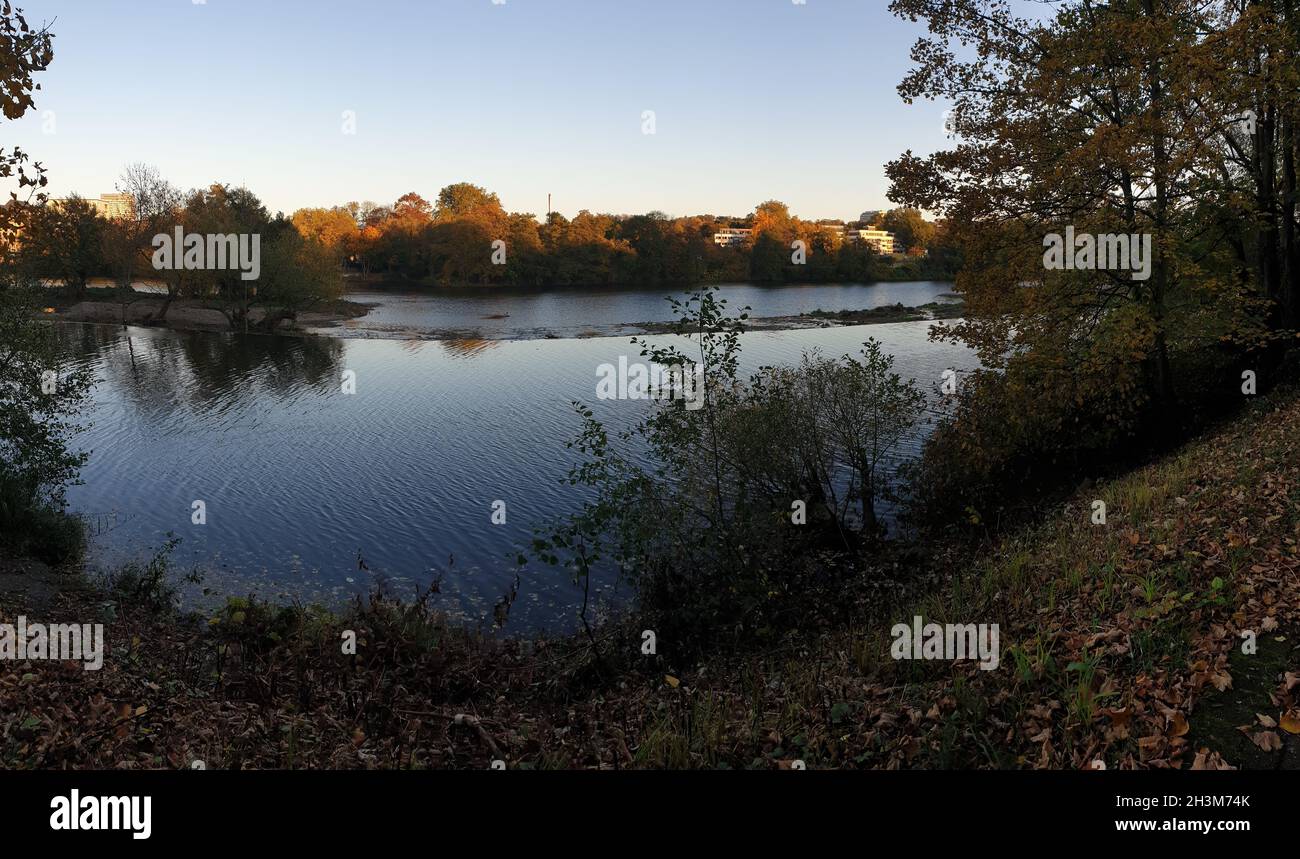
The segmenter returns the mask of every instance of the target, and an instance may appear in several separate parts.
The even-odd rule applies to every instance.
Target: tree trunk
[[[167,316],[171,305],[174,301],[174,297],[170,289],[164,299],[161,310],[155,314],[152,321],[160,325],[165,325]]]
[[[1155,256],[1149,308],[1156,329],[1152,360],[1152,392],[1157,403],[1167,406],[1174,401],[1174,391],[1165,330],[1165,301],[1169,283],[1169,267],[1161,244],[1172,234],[1169,230],[1168,182],[1169,162],[1166,131],[1163,124],[1165,95],[1163,84],[1163,69],[1158,58],[1147,63],[1147,83],[1154,122],[1152,137],[1152,172],[1155,190],[1155,202],[1152,214],[1153,225],[1156,235],[1152,245]],[[1155,19],[1156,15],[1153,0],[1144,0],[1144,11],[1148,18]]]
[[[1281,321],[1285,328],[1294,329],[1300,319],[1300,250],[1297,246],[1297,227],[1296,216],[1297,194],[1296,153],[1297,147],[1295,117],[1288,114],[1283,117],[1282,124],[1283,171],[1282,180],[1282,218],[1280,239],[1281,269],[1279,280],[1280,285]]]

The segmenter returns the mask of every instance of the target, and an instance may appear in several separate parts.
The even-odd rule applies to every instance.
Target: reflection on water
[[[640,355],[625,337],[578,340],[423,342],[251,336],[66,324],[59,329],[98,377],[87,431],[78,442],[93,455],[69,498],[75,510],[117,523],[94,541],[93,560],[105,566],[138,556],[173,532],[184,540],[174,555],[182,572],[196,566],[205,572],[205,585],[222,595],[253,593],[272,598],[334,600],[367,588],[378,575],[400,589],[426,583],[443,571],[442,604],[472,619],[490,618],[493,603],[514,581],[513,549],[527,542],[533,525],[575,507],[579,496],[561,481],[574,461],[565,444],[580,426],[568,403],[583,399],[613,431],[628,427],[644,414],[644,402],[595,401],[597,366]],[[926,322],[852,328],[753,333],[743,336],[745,368],[796,362],[804,350],[819,346],[829,356],[856,352],[863,338],[874,335],[897,357],[897,369],[934,387],[946,367],[970,368],[975,362],[962,348],[928,342]],[[563,628],[572,624],[580,592],[557,572],[526,573],[511,618],[512,628]],[[191,525],[191,504],[198,499],[206,503],[207,525]],[[610,603],[626,597],[610,581],[600,581],[599,594]],[[507,524],[491,524],[492,503],[507,501]],[[343,394],[341,378],[355,372],[356,395]],[[359,552],[370,571],[358,568]]]
[[[114,373],[129,374],[134,383],[126,388],[128,395],[147,405],[173,407],[182,401],[194,409],[223,409],[237,399],[251,400],[266,395],[279,399],[296,396],[301,390],[322,390],[339,382],[339,364],[344,350],[338,342],[322,338],[296,340],[273,337],[247,337],[228,334],[209,335],[190,332],[170,334],[151,329],[130,329],[127,348],[101,350]],[[84,326],[85,330],[103,332],[98,326]]]
[[[488,339],[460,338],[438,341],[439,345],[449,354],[455,357],[466,358],[472,358],[504,341]]]

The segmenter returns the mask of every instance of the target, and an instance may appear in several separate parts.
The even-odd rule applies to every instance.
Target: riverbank
[[[981,549],[900,547],[862,561],[766,652],[717,652],[683,665],[644,653],[635,616],[597,628],[594,638],[504,639],[450,625],[438,613],[436,592],[406,605],[375,597],[339,614],[232,599],[210,618],[166,611],[161,562],[100,584],[26,560],[0,559],[0,621],[104,622],[108,645],[102,670],[84,671],[76,664],[0,661],[0,767],[222,768],[301,767],[486,768],[499,759],[509,768],[790,768],[800,761],[810,768],[1299,768],[1300,760],[1300,549],[1300,396],[1280,390],[1159,461],[1080,491],[1036,524],[1008,533]],[[927,622],[999,625],[999,653],[994,671],[971,661],[894,661],[892,628],[919,616]],[[1096,500],[1106,502],[1106,525],[1092,524]]]
[[[954,296],[957,300],[933,302],[913,307],[905,306],[901,303],[863,310],[824,311],[820,309],[797,315],[752,318],[746,321],[747,327],[753,330],[793,330],[807,328],[823,328],[843,326],[856,326],[960,318],[965,312],[964,302]],[[666,323],[642,323],[643,333],[669,333],[673,325]]]
[[[150,326],[185,331],[227,332],[232,330],[229,319],[216,302],[192,299],[179,299],[169,302],[163,296],[140,294],[124,304],[111,295],[97,298],[92,295],[84,300],[57,302],[45,311],[44,317],[60,321],[83,323]],[[293,319],[279,319],[271,330],[260,333],[305,334],[312,328],[326,327],[364,316],[368,311],[367,306],[341,299],[322,307],[299,311]],[[253,307],[248,314],[249,325],[253,330],[264,329],[267,317],[278,316],[277,308]]]
[[[528,340],[559,339],[563,336],[548,329],[450,329],[416,330],[394,327],[346,326],[348,321],[363,320],[369,311],[367,305],[341,299],[330,308],[299,312],[293,320],[280,320],[271,332],[264,330],[264,320],[274,309],[252,308],[247,319],[254,333],[269,333],[303,337],[331,337],[364,339],[423,340]],[[898,304],[858,311],[816,311],[789,316],[753,317],[745,323],[753,331],[789,331],[819,327],[883,324],[957,318],[966,310],[961,301],[934,301],[913,308]],[[200,301],[174,301],[163,322],[160,318],[162,300],[149,298],[136,300],[126,306],[126,324],[159,327],[180,331],[231,331],[230,322],[220,310]],[[122,325],[123,305],[107,301],[79,301],[67,308],[46,315],[54,320],[102,325]],[[627,324],[590,326],[576,333],[576,339],[599,337],[636,337],[640,335],[673,333],[673,322],[631,322]]]
[[[577,330],[560,332],[547,328],[473,328],[469,327],[422,329],[397,326],[371,326],[363,320],[343,328],[338,321],[312,329],[308,333],[349,338],[431,341],[518,341],[571,338],[576,339],[640,336],[675,333],[677,324],[668,320],[584,326]],[[817,310],[804,314],[747,318],[745,328],[751,331],[786,331],[959,318],[964,312],[964,303],[960,301],[944,301],[910,307],[900,304],[864,310],[826,311]],[[508,314],[484,318],[507,319]]]

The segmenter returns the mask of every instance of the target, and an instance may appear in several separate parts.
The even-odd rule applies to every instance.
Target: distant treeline
[[[39,203],[9,203],[4,209],[19,238],[1,249],[15,272],[64,283],[79,295],[92,277],[110,277],[130,301],[132,281],[157,276],[167,282],[169,298],[206,299],[226,312],[233,326],[239,326],[254,305],[284,307],[292,317],[299,309],[339,296],[338,272],[348,271],[434,286],[477,285],[561,286],[592,285],[696,285],[731,282],[802,283],[955,278],[962,259],[948,222],[927,222],[917,209],[894,209],[857,222],[811,222],[791,215],[786,204],[768,200],[744,217],[593,214],[585,209],[572,219],[553,212],[541,221],[532,214],[506,212],[496,194],[466,182],[449,185],[431,203],[412,191],[390,206],[366,202],[273,215],[249,189],[220,184],[183,193],[146,165],[131,165],[118,186],[129,206],[107,214],[92,201],[76,197]],[[188,234],[258,234],[268,266],[251,286],[235,272],[157,271],[153,258],[155,234],[171,235],[178,226]],[[881,228],[895,235],[896,254],[881,256],[868,243],[845,241],[843,228]],[[742,243],[725,246],[715,243],[715,234],[730,227],[752,230]],[[799,263],[792,247],[796,239],[805,242]]]
[[[342,264],[367,274],[376,273],[436,285],[499,284],[542,286],[630,284],[701,284],[741,281],[780,283],[797,282],[867,281],[905,277],[951,279],[961,263],[956,247],[948,242],[946,225],[926,222],[917,211],[900,209],[882,213],[868,225],[893,231],[905,259],[901,267],[877,255],[869,245],[844,241],[838,230],[794,217],[783,203],[768,200],[743,219],[706,215],[671,218],[659,212],[631,216],[596,214],[583,210],[571,220],[553,212],[540,222],[533,214],[506,213],[497,195],[473,184],[459,183],[442,188],[432,204],[416,193],[407,193],[391,206],[355,202],[329,209],[301,209],[291,217],[299,232],[336,252]],[[754,234],[742,244],[726,247],[713,241],[719,229],[750,228]],[[799,238],[807,244],[804,263],[793,262],[792,243]],[[493,242],[504,242],[504,254],[493,255]]]

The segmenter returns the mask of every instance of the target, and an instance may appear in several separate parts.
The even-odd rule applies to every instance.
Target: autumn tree
[[[355,223],[356,229],[343,240],[344,252],[352,263],[360,266],[363,278],[368,277],[374,265],[378,244],[382,237],[381,225],[391,216],[391,208],[379,205],[371,201],[357,202],[347,203],[344,208]]]
[[[937,431],[927,451],[937,457],[924,480],[984,489],[1000,485],[1027,485],[1044,473],[1087,467],[1142,433],[1155,438],[1178,423],[1193,396],[1239,397],[1241,357],[1277,339],[1279,295],[1259,257],[1278,259],[1277,241],[1258,235],[1286,222],[1286,212],[1262,187],[1286,188],[1273,174],[1286,172],[1285,147],[1259,148],[1260,127],[1245,120],[1295,113],[1295,88],[1285,91],[1282,56],[1294,56],[1294,31],[1285,36],[1283,3],[1185,0],[1067,0],[1026,18],[1000,0],[893,0],[891,10],[929,30],[912,51],[915,66],[898,87],[905,100],[936,99],[951,103],[952,146],[928,156],[906,153],[887,166],[891,200],[946,218],[945,240],[963,256],[956,289],[966,297],[965,319],[938,327],[938,335],[974,346],[985,367],[964,380],[953,420]],[[1049,256],[1068,234],[1077,237],[1067,266]],[[1110,244],[1109,265],[1097,264],[1100,239]]]
[[[398,199],[392,209],[378,224],[379,234],[374,245],[374,253],[388,269],[414,279],[422,278],[430,273],[431,264],[429,256],[430,230],[433,223],[433,206],[416,192],[409,192]]]
[[[504,210],[497,195],[479,186],[462,182],[443,187],[438,195],[434,215],[437,220],[444,221],[466,218],[489,220],[496,219],[504,216]]]
[[[794,221],[787,205],[773,199],[757,205],[753,217],[753,229],[756,237],[765,236],[771,237],[774,241],[787,244],[794,239]]]
[[[43,296],[24,270],[13,271],[22,258],[6,252],[2,260],[7,269],[0,277],[0,539],[16,552],[31,551],[54,565],[73,560],[84,544],[84,534],[78,521],[64,514],[65,486],[75,481],[86,454],[72,449],[77,414],[85,406],[91,373],[71,359],[51,324],[34,318]],[[0,208],[0,238],[25,244],[34,238],[32,216],[59,216],[62,224],[76,226],[66,237],[77,243],[87,256],[96,253],[97,245],[85,231],[95,224],[84,203],[72,202],[70,208],[43,208],[46,177],[39,163],[30,165],[25,152],[0,149],[0,177],[17,180],[19,191],[11,192],[10,205]],[[31,28],[19,11],[6,2],[0,8],[0,98],[5,119],[15,120],[34,107],[33,93],[41,88],[33,78],[53,61],[52,38],[48,30]],[[76,281],[86,269],[77,264],[69,270]]]
[[[262,251],[261,270],[257,285],[257,302],[266,309],[259,326],[268,331],[274,330],[282,321],[295,321],[300,312],[336,300],[342,295],[342,279],[335,250],[314,239],[305,238],[295,229],[279,229],[272,232]]]
[[[896,208],[884,214],[881,223],[881,229],[894,234],[898,250],[905,253],[912,250],[925,250],[934,237],[935,231],[934,225],[924,219],[921,212],[913,208]]]
[[[340,261],[346,256],[351,255],[357,248],[355,238],[359,231],[357,215],[344,207],[333,207],[328,209],[320,208],[301,209],[295,212],[291,219],[300,235],[315,242],[336,254]]]
[[[182,198],[181,192],[164,179],[156,168],[138,162],[126,168],[117,186],[118,192],[124,194],[130,202],[127,213],[107,219],[103,234],[104,258],[115,284],[122,311],[122,321],[125,326],[127,305],[136,298],[134,283],[141,275],[154,273],[151,261],[154,236],[172,231],[177,221]]]
[[[1206,219],[1216,221],[1214,232],[1230,244],[1234,261],[1255,280],[1257,294],[1268,302],[1268,324],[1282,334],[1272,345],[1286,343],[1284,332],[1300,326],[1300,233],[1297,229],[1297,124],[1300,118],[1300,9],[1295,0],[1223,0],[1209,5],[1197,23],[1204,34],[1205,49],[1199,56],[1199,88],[1196,94],[1202,128],[1213,148],[1204,168],[1206,184],[1201,206]]]
[[[6,119],[18,119],[34,106],[34,94],[42,88],[34,76],[47,68],[53,57],[52,36],[46,28],[33,28],[27,21],[21,9],[16,9],[6,2],[0,15],[0,85],[0,109]],[[38,162],[31,163],[27,153],[16,147],[8,149],[0,146],[0,180],[16,181],[18,189],[9,191],[11,200],[40,204],[45,202],[44,188],[47,184],[44,167]],[[7,241],[21,224],[7,219],[0,222],[0,232]],[[5,207],[0,214],[21,219],[25,216],[20,209]]]
[[[1080,0],[1064,3],[1043,20],[1018,17],[1000,0],[894,0],[891,7],[899,16],[925,22],[930,32],[912,52],[917,65],[898,88],[905,99],[949,99],[956,146],[923,158],[907,153],[887,166],[893,200],[946,215],[967,255],[957,288],[967,296],[967,318],[942,332],[977,347],[986,366],[996,369],[1015,364],[1046,413],[1062,416],[1081,403],[1117,420],[1142,402],[1168,405],[1176,398],[1170,354],[1231,336],[1250,336],[1246,286],[1235,279],[1224,246],[1201,241],[1204,225],[1196,211],[1216,149],[1205,130],[1222,124],[1222,116],[1205,115],[1196,98],[1209,48],[1200,36],[1204,5],[1190,0],[1124,0],[1103,4]],[[1143,273],[1117,268],[1047,269],[1043,258],[1044,239],[1071,227],[1080,234],[1151,236],[1150,271]]]
[[[59,281],[78,298],[84,296],[90,278],[102,274],[105,267],[104,247],[105,223],[92,205],[79,196],[74,195],[64,200],[30,207],[23,232],[21,248],[26,269],[37,277]]]
[[[261,249],[266,251],[269,238],[276,227],[262,202],[248,189],[217,183],[206,189],[192,191],[187,200],[185,216],[191,232],[207,235],[258,235]],[[247,330],[249,323],[249,310],[258,299],[258,285],[256,281],[245,280],[237,267],[224,269],[208,269],[194,273],[196,292],[220,301],[220,308],[234,330]]]

